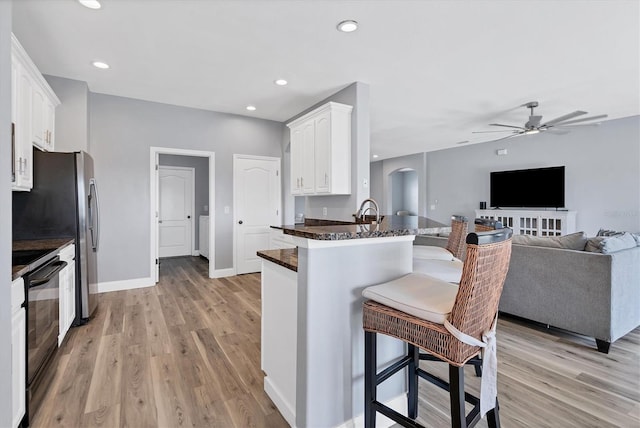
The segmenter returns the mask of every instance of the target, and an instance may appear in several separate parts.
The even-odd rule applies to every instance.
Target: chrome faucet
[[[380,216],[378,203],[372,198],[367,198],[361,203],[360,207],[356,213],[355,216],[363,221],[365,220],[366,214],[367,211],[372,210],[375,212],[376,218],[376,224],[380,224]],[[367,202],[371,203],[371,206],[363,210],[364,207]]]

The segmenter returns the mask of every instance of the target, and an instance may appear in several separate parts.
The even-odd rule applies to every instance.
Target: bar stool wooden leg
[[[376,333],[367,331],[364,332],[365,340],[365,385],[364,424],[365,428],[375,428],[376,416],[376,412],[372,403],[376,400],[377,374],[377,342]]]
[[[418,414],[418,377],[417,370],[419,366],[419,348],[408,343],[408,355],[410,359],[408,365],[407,375],[408,391],[408,417],[412,419],[416,419]]]
[[[452,428],[467,428],[466,420],[465,403],[464,380],[464,366],[459,367],[449,364],[449,371],[450,396],[451,416],[451,424]]]

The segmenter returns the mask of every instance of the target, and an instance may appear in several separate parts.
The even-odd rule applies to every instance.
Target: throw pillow
[[[599,236],[595,237],[589,238],[584,249],[588,252],[601,253],[601,242],[607,238],[603,236]]]
[[[634,238],[631,233],[625,232],[623,234],[606,237],[600,244],[600,248],[602,253],[607,254],[619,251],[637,246],[636,240]]]
[[[527,235],[517,235],[513,236],[512,243],[516,244],[525,245],[546,247],[577,250],[581,251],[585,249],[587,241],[583,231],[567,235],[550,237],[542,237]]]

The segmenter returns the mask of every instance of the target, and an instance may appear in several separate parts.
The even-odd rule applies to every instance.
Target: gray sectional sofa
[[[572,249],[543,247],[532,245],[513,244],[510,267],[505,283],[499,308],[502,312],[595,338],[599,351],[608,353],[610,344],[640,325],[640,245],[607,254]],[[417,236],[415,245],[446,245],[446,238],[427,236]]]

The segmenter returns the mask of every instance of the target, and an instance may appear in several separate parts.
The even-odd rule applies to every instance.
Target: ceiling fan
[[[496,131],[476,131],[472,133],[511,132],[511,134],[499,140],[518,136],[536,134],[545,131],[560,131],[565,127],[571,126],[585,122],[607,118],[606,114],[576,119],[573,118],[587,114],[587,112],[579,110],[542,123],[542,115],[534,115],[534,109],[540,104],[536,101],[532,101],[520,106],[530,108],[530,115],[528,121],[522,126],[509,125],[494,123],[488,125],[491,126],[503,127],[511,129]]]

